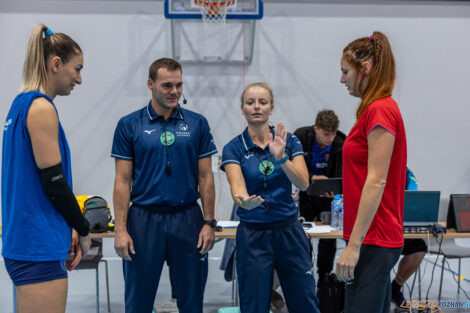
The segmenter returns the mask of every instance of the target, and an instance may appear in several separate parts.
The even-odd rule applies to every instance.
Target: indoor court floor
[[[223,252],[224,242],[222,241],[216,244],[210,255],[209,264],[209,274],[205,294],[204,313],[217,313],[218,309],[222,307],[232,306],[231,299],[232,284],[224,280],[223,273],[219,268],[221,256]],[[87,313],[96,311],[95,302],[95,274],[93,270],[82,270],[69,273],[69,291],[67,307],[67,313]],[[109,264],[109,273],[111,312],[116,313],[124,313],[124,285],[121,262],[114,252],[112,239],[104,239],[104,255]],[[0,313],[12,313],[12,286],[1,258],[0,265]],[[457,296],[457,284],[449,272],[445,270],[441,301],[460,302],[464,304],[470,302],[461,291]],[[431,275],[435,257],[428,254],[420,269],[425,273],[422,283],[422,294],[424,298],[431,281]],[[167,267],[165,266],[157,295],[157,302],[168,302],[170,298],[170,287]],[[100,313],[107,313],[104,266],[100,264]],[[429,292],[429,299],[437,301],[440,278],[439,261],[435,268],[432,286]],[[461,265],[462,275],[468,279],[470,275],[470,259],[463,259]],[[450,313],[465,313],[470,312],[470,308],[462,308],[458,309],[442,308],[441,312]],[[470,297],[470,281],[461,281],[461,286]],[[448,260],[453,272],[458,270],[458,260]],[[459,239],[457,244],[470,248],[470,240]],[[417,301],[418,295],[416,287],[412,298]],[[272,312],[275,313],[288,313],[287,309]],[[405,289],[405,298],[409,299],[409,291]],[[339,248],[343,248],[345,244],[338,243]],[[411,287],[411,278],[408,283]],[[314,242],[314,248],[318,244]]]

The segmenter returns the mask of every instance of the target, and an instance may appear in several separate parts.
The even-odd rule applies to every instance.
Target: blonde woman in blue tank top
[[[82,82],[80,71],[83,66],[83,54],[77,43],[64,33],[55,33],[45,25],[37,25],[33,30],[29,40],[23,71],[23,80],[20,94],[14,99],[4,125],[2,160],[2,252],[7,270],[16,288],[17,298],[17,313],[65,313],[67,290],[67,269],[72,270],[89,248],[90,244],[88,223],[81,213],[72,191],[72,180],[69,148],[53,100],[58,95],[69,95],[74,86]],[[65,264],[70,249],[75,253],[75,258],[66,269]]]

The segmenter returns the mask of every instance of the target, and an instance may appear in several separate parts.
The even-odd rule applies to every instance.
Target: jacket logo
[[[153,129],[151,130],[145,130],[143,131],[149,135],[157,129]]]

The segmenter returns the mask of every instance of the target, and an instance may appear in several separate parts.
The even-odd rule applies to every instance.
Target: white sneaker
[[[179,312],[177,307],[176,300],[177,299],[172,299],[168,302],[155,302],[154,306],[154,310],[158,313],[177,313]]]

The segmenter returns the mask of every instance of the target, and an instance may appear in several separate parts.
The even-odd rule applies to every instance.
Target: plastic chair
[[[102,259],[103,256],[102,251],[102,239],[91,239],[91,245],[90,249],[77,266],[74,270],[78,270],[93,269],[96,271],[96,313],[99,313],[99,263],[104,261],[105,267],[106,282],[107,296],[107,304],[108,312],[111,312],[110,307],[109,289],[108,270],[108,265],[107,260]]]
[[[429,252],[433,254],[439,254],[443,255],[440,284],[439,290],[438,301],[442,300],[441,299],[442,286],[443,282],[443,277],[446,259],[458,259],[458,286],[457,293],[460,294],[460,287],[461,265],[461,258],[470,258],[470,249],[466,247],[460,246],[455,243],[455,239],[451,238],[444,238],[441,247],[441,251],[439,251],[439,243],[433,243],[429,248]]]

